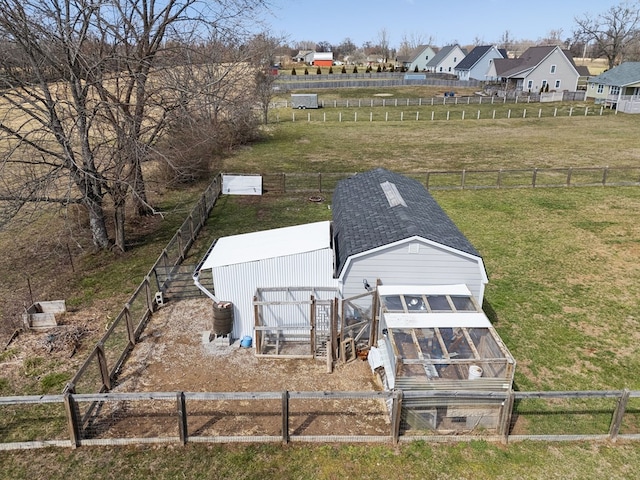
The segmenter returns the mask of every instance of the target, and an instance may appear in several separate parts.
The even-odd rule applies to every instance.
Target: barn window
[[[413,254],[417,254],[419,253],[420,245],[421,244],[415,243],[409,245],[408,253]]]
[[[560,88],[561,80],[556,80],[555,82],[555,86],[556,90],[558,88]]]
[[[556,65],[551,65],[550,72],[552,74],[556,73]]]

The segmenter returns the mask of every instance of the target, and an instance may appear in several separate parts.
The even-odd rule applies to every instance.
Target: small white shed
[[[336,288],[337,282],[333,277],[333,251],[331,247],[331,222],[326,221],[218,238],[213,245],[194,276],[195,284],[215,301],[228,301],[234,304],[233,338],[240,338],[253,335],[255,322],[253,298],[258,288],[294,287],[327,287]],[[209,270],[213,279],[214,291],[210,292],[199,281],[199,276]]]

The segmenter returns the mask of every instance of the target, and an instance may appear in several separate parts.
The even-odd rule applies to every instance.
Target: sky
[[[472,45],[477,38],[484,44],[498,44],[506,30],[514,40],[536,40],[544,38],[553,30],[562,30],[561,39],[571,38],[575,25],[575,17],[582,18],[585,14],[596,15],[605,12],[612,6],[621,4],[624,0],[533,0],[525,3],[506,0],[466,0],[458,1],[396,0],[271,0],[272,12],[267,21],[270,33],[274,36],[286,38],[292,47],[299,41],[328,42],[333,45],[339,45],[347,36],[358,48],[368,41],[379,44],[380,32],[385,30],[389,45],[398,49],[403,38],[412,39],[422,39],[425,43],[431,38],[435,46],[443,46],[451,44]]]

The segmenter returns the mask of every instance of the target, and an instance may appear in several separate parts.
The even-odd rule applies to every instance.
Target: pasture
[[[485,307],[497,330],[517,360],[516,385],[519,390],[640,389],[640,367],[637,301],[640,296],[640,270],[636,264],[640,249],[640,189],[636,187],[439,191],[432,194],[484,257],[489,277]],[[209,446],[82,449],[73,452],[52,450],[0,454],[0,467],[12,478],[36,477],[46,467],[50,478],[83,477],[105,471],[114,478],[173,478],[177,475],[234,478],[325,478],[362,477],[385,478],[402,472],[402,478],[546,478],[627,478],[640,466],[640,450],[637,445],[521,443],[502,446],[474,442],[457,445],[412,444],[400,447],[338,446]],[[265,126],[264,139],[225,160],[226,172],[357,172],[380,166],[401,172],[437,170],[636,165],[640,154],[636,139],[640,116],[609,115],[570,118],[459,120],[428,122],[284,122]],[[266,195],[255,198],[226,197],[214,210],[207,227],[207,237],[193,252],[195,260],[213,237],[331,218],[326,204],[307,203],[306,196]],[[67,291],[78,313],[91,303],[86,290],[115,292],[119,284],[128,294],[139,265],[151,265],[163,243],[152,253],[155,236],[150,233],[140,238],[146,244],[113,261],[86,261],[90,283],[80,282],[76,291]],[[28,263],[32,248],[11,255],[13,264]],[[3,252],[15,241],[15,235],[1,235]],[[2,394],[18,394],[6,381]],[[2,260],[4,272],[11,269],[6,260]],[[12,285],[1,285],[5,293]]]

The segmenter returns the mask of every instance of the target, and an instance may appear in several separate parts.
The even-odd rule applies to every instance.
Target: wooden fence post
[[[608,166],[605,166],[603,170],[602,185],[605,186],[606,184],[608,173]]]
[[[403,394],[402,390],[393,391],[392,402],[391,429],[391,435],[393,443],[397,444],[399,440],[401,421],[402,404]]]
[[[310,301],[310,346],[312,358],[316,359],[316,304],[315,297],[311,294]]]
[[[78,419],[78,412],[77,405],[71,393],[68,390],[64,395],[64,401],[71,444],[74,449],[80,446],[81,436]]]
[[[567,175],[567,179],[566,184],[568,186],[570,186],[571,182],[572,171],[572,167],[569,167]]]
[[[624,389],[621,395],[618,400],[617,405],[613,417],[609,432],[610,440],[614,442],[616,441],[621,425],[628,401],[630,396],[630,392],[628,389]]]
[[[534,168],[532,178],[532,187],[534,188],[536,187],[537,173],[538,169],[536,168]]]
[[[137,340],[135,336],[135,329],[132,322],[130,310],[128,304],[124,306],[123,310],[125,323],[126,325],[129,344],[129,348],[133,348],[135,345]]]
[[[188,438],[188,427],[186,405],[186,401],[185,397],[184,392],[178,392],[176,398],[177,396],[177,403],[178,425],[180,441],[182,445],[186,445]]]
[[[111,379],[108,368],[106,357],[104,351],[104,347],[103,343],[98,343],[96,346],[97,359],[99,364],[99,368],[103,385],[103,388],[110,392],[112,386],[111,383]]]
[[[506,399],[503,403],[502,410],[500,414],[498,429],[498,434],[502,437],[501,441],[503,444],[507,444],[510,430],[510,426],[515,397],[513,390],[510,390],[507,395]]]
[[[285,390],[282,393],[282,440],[285,444],[289,443],[290,438],[289,437],[289,392]]]

